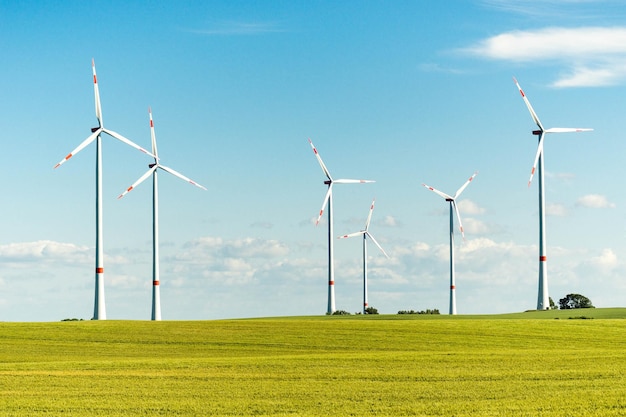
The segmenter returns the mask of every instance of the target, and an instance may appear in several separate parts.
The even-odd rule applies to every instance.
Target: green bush
[[[426,310],[419,311],[409,310],[402,310],[398,311],[398,314],[434,314],[436,315],[440,314],[439,310],[437,309],[428,309]]]
[[[352,314],[344,310],[336,310],[336,311],[331,314],[334,315],[350,315]],[[327,314],[328,316],[328,313]]]
[[[378,310],[375,308],[370,306],[365,309],[365,314],[379,314]]]

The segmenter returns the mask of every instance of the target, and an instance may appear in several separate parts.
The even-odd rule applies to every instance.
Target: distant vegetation
[[[592,304],[591,300],[583,295],[577,294],[567,294],[564,298],[560,299],[559,302],[560,309],[571,309],[592,308],[596,308]]]
[[[343,310],[337,310],[330,315],[342,315],[340,316],[346,315],[350,315],[351,313],[347,311]],[[328,316],[328,313],[327,314]]]
[[[421,311],[407,310],[401,310],[396,314],[433,314],[437,315],[440,314],[439,310],[437,309],[429,309]]]

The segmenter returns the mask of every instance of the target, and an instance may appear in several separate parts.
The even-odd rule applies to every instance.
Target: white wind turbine
[[[151,110],[149,108],[150,127],[151,133],[152,153],[155,159],[154,163],[149,165],[150,169],[120,195],[117,197],[120,199],[151,175],[153,179],[153,251],[152,310],[151,319],[157,321],[161,320],[160,292],[159,257],[159,242],[158,219],[158,188],[157,171],[159,168],[199,188],[206,190],[206,188],[174,170],[159,163],[157,147],[153,120]]]
[[[93,133],[54,167],[56,169],[95,140],[97,144],[96,155],[96,241],[95,274],[95,290],[94,313],[93,319],[98,320],[106,320],[106,315],[104,285],[103,249],[102,214],[102,167],[101,144],[101,134],[105,133],[151,156],[154,156],[128,139],[117,133],[104,127],[101,108],[95,65],[93,58],[92,65],[95,100],[95,111],[99,126],[91,129]]]
[[[324,184],[328,185],[328,190],[325,196],[316,224],[317,226],[327,205],[328,205],[328,281],[329,285],[328,292],[328,299],[327,314],[331,314],[335,312],[334,271],[333,231],[332,193],[333,184],[371,183],[375,181],[367,180],[341,179],[333,180],[329,172],[316,149],[311,140],[309,138],[309,142],[318,161],[327,179]]]
[[[556,128],[544,129],[544,128],[526,96],[516,79],[513,79],[534,121],[540,129],[535,130],[531,133],[538,136],[538,147],[528,183],[529,187],[538,166],[539,180],[538,190],[539,194],[539,269],[537,310],[545,310],[550,308],[548,287],[547,266],[546,233],[545,222],[545,200],[544,177],[543,144],[543,140],[546,133],[562,133],[591,131],[594,129],[584,128]]]
[[[338,239],[347,238],[358,236],[363,236],[363,314],[366,314],[366,310],[368,306],[368,293],[367,286],[368,288],[367,273],[367,245],[366,241],[368,236],[385,256],[389,258],[388,254],[384,250],[369,231],[369,227],[375,203],[375,198],[372,202],[365,226],[365,229],[358,232],[352,233],[338,237]]]
[[[464,239],[464,232],[459,211],[456,202],[456,200],[478,173],[476,171],[453,196],[451,196],[425,184],[422,184],[423,186],[444,198],[449,204],[449,213],[450,259],[450,301],[449,314],[453,315],[457,315],[456,302],[456,292],[454,258],[454,217],[453,212],[456,212],[460,230]]]

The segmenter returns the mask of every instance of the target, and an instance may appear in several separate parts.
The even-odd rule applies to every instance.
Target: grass
[[[434,416],[611,416],[626,415],[626,309],[592,309],[588,310],[536,312],[488,316],[451,316],[397,315],[281,318],[186,322],[118,322],[0,323],[0,416],[45,416],[56,415],[95,416],[166,415],[273,416],[371,416],[429,415]],[[593,320],[568,319],[584,316]]]

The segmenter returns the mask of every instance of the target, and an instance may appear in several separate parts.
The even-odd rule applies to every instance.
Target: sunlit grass
[[[0,323],[0,416],[77,415],[198,415],[244,416],[249,415],[378,415],[505,416],[626,415],[626,321],[617,317],[626,317],[624,309],[593,309],[570,311],[535,312],[496,316],[368,316],[283,318],[187,322],[114,322]]]

